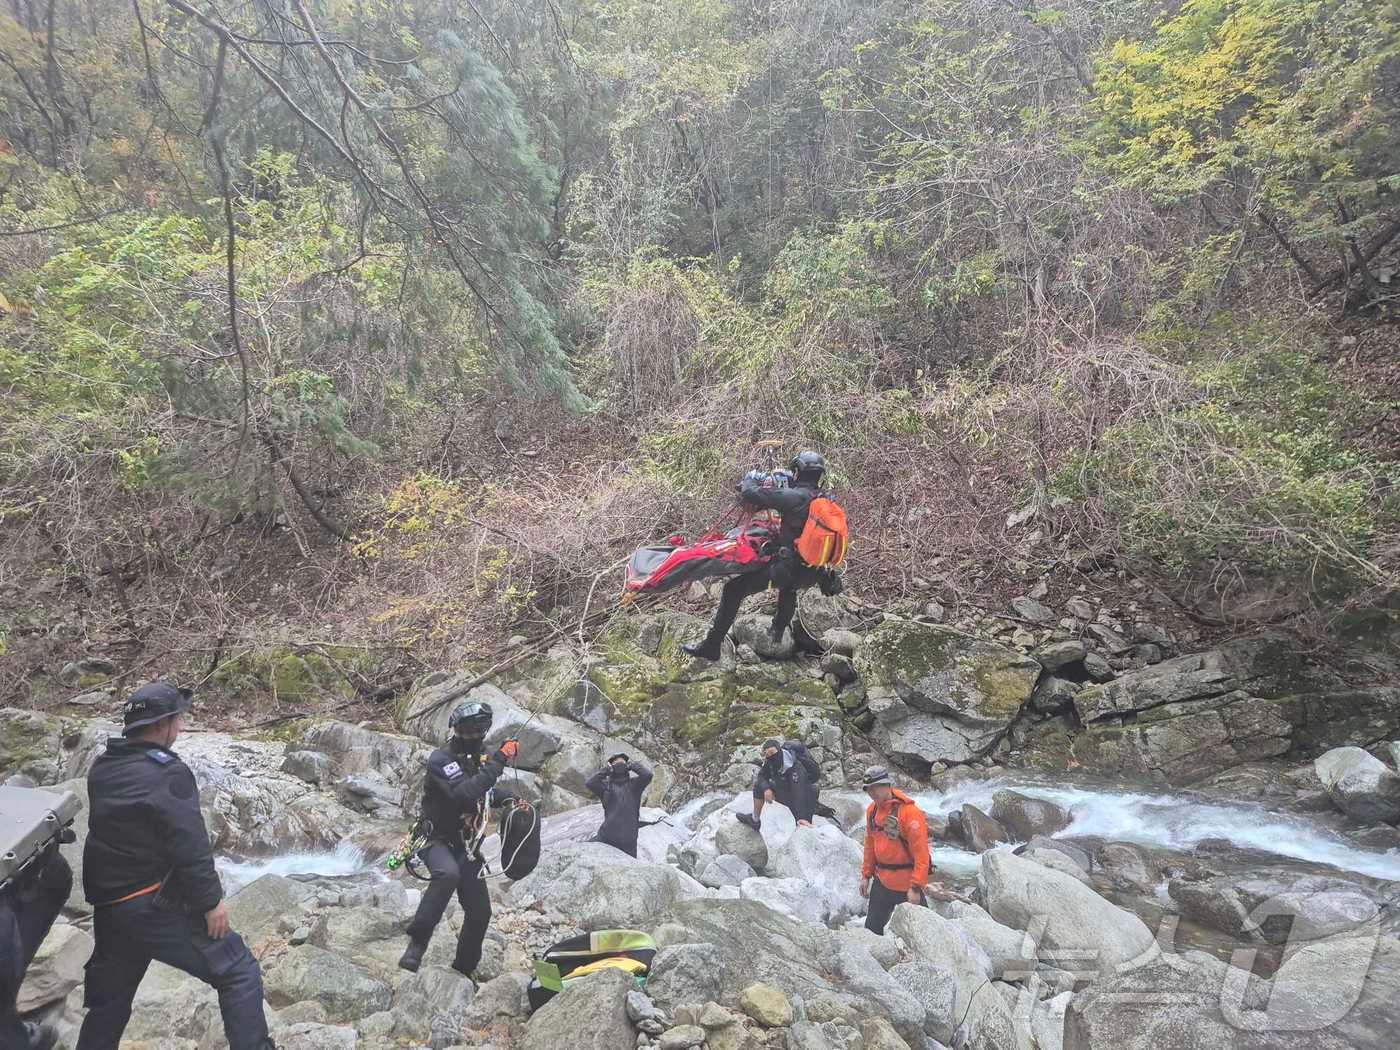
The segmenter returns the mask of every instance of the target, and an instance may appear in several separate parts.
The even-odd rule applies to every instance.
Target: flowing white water
[[[1400,880],[1400,850],[1377,851],[1360,848],[1299,816],[1275,813],[1257,805],[1199,801],[1188,797],[1058,785],[1000,777],[990,781],[966,784],[945,793],[930,792],[915,796],[926,812],[941,814],[970,803],[989,812],[994,791],[1008,789],[1058,804],[1071,814],[1073,823],[1056,837],[1091,836],[1178,851],[1190,851],[1206,839],[1224,839],[1241,848],[1264,851],[1289,859],[1318,863],[1380,879]],[[975,858],[955,850],[942,850],[950,871],[975,869]]]
[[[367,870],[370,859],[362,850],[348,841],[343,841],[332,851],[289,853],[244,860],[217,857],[216,864],[226,895],[231,895],[263,875],[274,874],[285,876],[301,875],[338,876],[352,875]]]

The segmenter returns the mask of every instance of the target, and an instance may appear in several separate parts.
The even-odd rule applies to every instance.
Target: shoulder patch
[[[452,761],[443,766],[443,772],[449,779],[456,779],[464,774],[460,765],[457,761]]]
[[[174,761],[174,756],[168,752],[158,749],[151,749],[146,752],[147,757],[158,764],[167,765]]]

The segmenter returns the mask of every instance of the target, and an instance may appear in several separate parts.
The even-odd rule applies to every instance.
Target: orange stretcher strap
[[[126,902],[157,891],[161,888],[163,882],[158,882],[149,886],[124,896],[115,900],[96,905],[93,907],[107,907]]]

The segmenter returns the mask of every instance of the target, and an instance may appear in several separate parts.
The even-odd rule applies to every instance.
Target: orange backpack
[[[812,567],[838,567],[844,560],[848,545],[848,531],[845,513],[839,505],[829,498],[823,496],[811,500],[806,524],[795,544],[796,552],[806,564]]]

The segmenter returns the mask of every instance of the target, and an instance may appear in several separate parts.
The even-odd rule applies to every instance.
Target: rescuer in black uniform
[[[60,842],[74,842],[72,829],[66,829],[47,844],[33,860],[0,888],[0,1047],[4,1050],[48,1050],[58,1038],[52,1026],[19,1021],[16,1003],[26,969],[68,898],[72,885],[72,870],[58,849]]]
[[[816,815],[834,816],[834,811],[820,803],[818,783],[821,775],[820,767],[803,743],[796,741],[780,742],[776,737],[764,741],[761,750],[762,760],[753,783],[753,815],[738,813],[735,818],[756,830],[761,828],[761,813],[766,803],[775,801],[787,807],[799,826],[810,826]]]
[[[778,601],[768,634],[774,642],[780,641],[795,615],[798,592],[819,582],[827,593],[837,593],[840,583],[834,573],[810,567],[802,562],[794,546],[807,523],[809,505],[822,493],[820,486],[826,471],[824,458],[816,451],[803,451],[790,463],[792,482],[785,486],[773,485],[774,475],[752,470],[739,482],[739,498],[748,508],[777,510],[781,518],[776,552],[766,568],[734,576],[724,586],[712,626],[702,642],[682,645],[683,652],[703,659],[714,660],[720,657],[722,643],[736,619],[743,599],[768,589],[770,584],[778,589]]]
[[[86,969],[85,1003],[88,1009],[77,1043],[77,1050],[116,1050],[128,1021],[136,991],[152,959],[186,972],[217,990],[227,1042],[231,1050],[265,1050],[272,1046],[263,1009],[263,988],[259,966],[240,936],[231,930],[192,771],[170,749],[182,729],[184,716],[191,706],[192,692],[161,681],[137,688],[124,707],[124,736],[111,738],[89,773],[90,825],[84,852],[83,880],[86,899],[94,905],[94,951]]]
[[[448,718],[452,734],[446,747],[434,750],[428,759],[419,830],[429,841],[416,855],[428,867],[432,879],[407,930],[410,942],[398,966],[416,973],[434,930],[455,891],[465,913],[452,968],[470,977],[480,961],[482,945],[491,914],[490,896],[482,874],[484,862],[479,851],[480,833],[486,821],[488,793],[517,751],[517,741],[507,739],[491,757],[481,756],[481,747],[494,717],[490,706],[479,701],[462,701]]]
[[[642,796],[653,779],[652,771],[639,762],[633,761],[624,752],[609,757],[606,766],[586,780],[586,786],[602,803],[605,818],[594,840],[606,843],[636,858]]]

